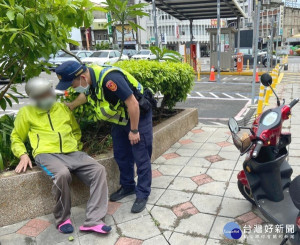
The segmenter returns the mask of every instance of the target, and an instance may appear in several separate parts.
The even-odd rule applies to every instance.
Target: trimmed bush
[[[155,93],[159,91],[165,96],[161,104],[161,108],[166,106],[171,110],[175,105],[178,102],[184,101],[187,97],[187,95],[191,90],[193,86],[195,77],[193,68],[188,64],[184,63],[172,62],[162,62],[143,60],[131,60],[127,61],[120,61],[114,65],[128,71],[132,75],[145,87],[151,88]]]

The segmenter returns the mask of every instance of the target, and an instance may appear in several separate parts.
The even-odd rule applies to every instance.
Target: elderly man
[[[82,145],[80,141],[81,137],[81,131],[72,113],[66,105],[56,102],[56,96],[49,81],[37,77],[28,81],[25,88],[27,94],[35,103],[35,105],[29,105],[22,108],[17,115],[14,128],[11,135],[12,147],[13,154],[21,160],[15,170],[18,173],[25,172],[28,166],[33,167],[25,147],[24,142],[28,137],[33,151],[32,153],[36,163],[53,181],[53,193],[55,197],[56,204],[54,208],[54,214],[58,231],[65,233],[73,233],[73,227],[70,218],[71,212],[71,198],[70,193],[71,173],[77,175],[84,183],[90,187],[90,197],[87,204],[86,215],[86,220],[79,230],[86,231],[92,231],[100,233],[108,233],[112,228],[104,224],[102,220],[107,213],[108,199],[108,192],[105,168],[92,158],[85,153],[80,151]]]

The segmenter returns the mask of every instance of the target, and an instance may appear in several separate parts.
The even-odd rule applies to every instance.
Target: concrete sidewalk
[[[165,245],[169,244],[174,245],[181,244],[190,245],[237,244],[253,244],[257,245],[280,244],[283,235],[279,230],[273,229],[266,233],[258,233],[260,226],[267,227],[262,215],[240,194],[236,184],[238,171],[242,169],[242,164],[244,157],[240,157],[238,151],[233,144],[228,127],[208,127],[200,124],[191,131],[153,163],[153,178],[152,191],[146,210],[139,214],[129,213],[135,196],[131,196],[119,202],[109,204],[109,212],[104,221],[113,227],[111,234],[107,235],[101,235],[79,232],[78,229],[85,217],[85,206],[80,206],[72,208],[72,220],[75,227],[74,241],[68,241],[69,235],[64,235],[58,232],[55,228],[52,214],[5,227],[0,228],[0,245],[10,244],[27,245],[31,244],[50,245],[59,244],[94,245],[98,244],[113,245]],[[292,133],[293,139],[290,148],[290,155],[289,159],[294,171],[293,177],[300,175],[300,168],[297,164],[300,156],[300,135],[295,132],[300,123],[300,104],[294,108],[292,118],[285,125],[285,130]],[[277,90],[281,96],[285,97],[288,103],[292,99],[300,95],[300,85],[288,80],[279,85]],[[238,222],[244,235],[238,240],[226,240],[222,229],[228,222]],[[274,96],[269,103],[275,106]],[[245,232],[250,232],[246,237]]]

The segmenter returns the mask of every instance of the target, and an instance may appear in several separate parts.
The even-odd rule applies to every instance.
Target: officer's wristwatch
[[[135,134],[139,133],[138,129],[133,129],[135,130],[130,130],[130,133],[131,131],[134,135]]]

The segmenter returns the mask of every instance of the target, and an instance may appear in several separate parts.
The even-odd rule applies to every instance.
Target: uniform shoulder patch
[[[108,89],[114,92],[117,90],[117,86],[116,83],[111,80],[109,80],[108,82],[107,80],[106,86]]]

